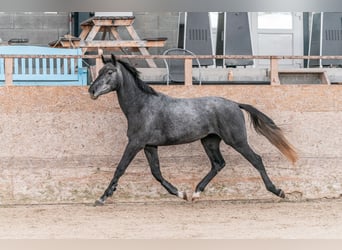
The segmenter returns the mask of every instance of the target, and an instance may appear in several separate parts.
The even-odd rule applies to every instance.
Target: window
[[[290,12],[259,12],[258,15],[258,29],[293,29],[293,24],[292,13]]]

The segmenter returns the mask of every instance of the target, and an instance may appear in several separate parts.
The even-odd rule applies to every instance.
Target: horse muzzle
[[[90,94],[90,98],[93,100],[95,100],[99,97],[94,95],[95,94]]]
[[[88,90],[88,94],[89,93],[91,99],[96,100],[98,97],[98,95],[96,95],[95,90],[95,88],[91,85]]]

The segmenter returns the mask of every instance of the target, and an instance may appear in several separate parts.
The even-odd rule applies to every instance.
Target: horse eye
[[[111,70],[107,72],[109,73],[107,74],[112,75],[113,71],[112,72]]]

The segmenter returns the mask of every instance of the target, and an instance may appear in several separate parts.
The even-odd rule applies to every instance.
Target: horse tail
[[[254,107],[250,105],[244,104],[238,104],[240,108],[248,112],[250,116],[253,126],[257,133],[261,134],[267,138],[286,158],[294,164],[298,160],[298,156],[294,148],[288,141],[285,137],[281,129],[275,124],[273,120],[258,110]]]

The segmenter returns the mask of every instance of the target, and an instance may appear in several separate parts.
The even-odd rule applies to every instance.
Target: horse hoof
[[[186,192],[184,192],[183,199],[186,201],[188,201],[188,197]]]
[[[193,202],[199,199],[200,197],[200,192],[194,192],[192,196],[192,202]]]
[[[279,194],[277,195],[280,197],[284,199],[285,198],[285,194],[283,190],[280,190]]]
[[[180,191],[180,193],[179,191],[177,196],[182,199],[187,200],[188,200],[188,198],[186,192],[184,192]]]
[[[97,206],[102,206],[106,203],[104,201],[100,200],[96,200],[94,204],[95,208]]]

